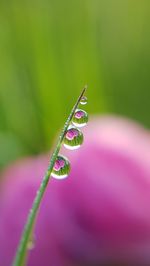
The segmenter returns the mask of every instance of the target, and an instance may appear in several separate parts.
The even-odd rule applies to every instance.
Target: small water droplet
[[[34,249],[35,245],[35,236],[32,236],[29,240],[27,244],[27,249],[30,250]]]
[[[79,148],[83,142],[83,133],[77,128],[71,125],[68,128],[68,129],[64,138],[64,145],[67,149],[74,150]]]
[[[80,101],[81,106],[82,105],[86,105],[87,103],[87,97],[85,96],[83,96]]]
[[[53,177],[56,179],[62,179],[66,178],[69,174],[70,170],[70,163],[68,159],[64,156],[60,155],[58,155],[53,168],[51,175]]]
[[[78,108],[75,112],[74,117],[73,116],[72,122],[75,126],[80,127],[82,127],[86,125],[88,121],[88,115],[86,111],[79,109]]]

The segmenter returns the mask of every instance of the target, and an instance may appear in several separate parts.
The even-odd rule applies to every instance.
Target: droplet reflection
[[[81,109],[77,109],[75,112],[74,116],[72,120],[72,122],[75,126],[80,127],[82,127],[86,125],[88,121],[88,116],[87,112]]]
[[[81,106],[82,105],[86,105],[87,103],[87,97],[85,96],[83,96],[80,101]]]
[[[53,168],[51,175],[53,177],[56,179],[62,179],[66,178],[69,174],[70,170],[70,163],[66,157],[61,155],[58,155]]]
[[[77,128],[71,125],[68,128],[68,129],[64,138],[64,145],[67,149],[72,150],[78,149],[80,147],[83,142],[83,133]]]

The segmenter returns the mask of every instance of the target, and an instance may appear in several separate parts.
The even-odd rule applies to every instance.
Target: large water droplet
[[[80,104],[85,105],[87,104],[87,97],[85,96],[83,96],[80,101]]]
[[[86,111],[79,109],[78,108],[75,112],[74,116],[73,117],[72,122],[75,126],[80,127],[82,127],[86,125],[88,121],[88,115]]]
[[[61,155],[58,155],[53,168],[51,175],[53,177],[56,179],[63,179],[67,177],[70,171],[70,163],[67,158]]]
[[[64,146],[68,149],[72,150],[77,149],[80,147],[83,142],[83,133],[77,128],[71,125],[69,126],[64,138]]]

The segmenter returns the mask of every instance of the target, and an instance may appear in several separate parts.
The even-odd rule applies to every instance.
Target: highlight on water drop
[[[88,121],[88,115],[86,111],[79,109],[78,108],[75,112],[74,116],[73,117],[72,122],[75,126],[80,127],[82,127],[86,125]]]
[[[83,96],[80,101],[81,106],[82,105],[86,105],[87,103],[87,97],[85,96]]]
[[[66,178],[69,174],[70,170],[70,163],[68,159],[64,156],[60,155],[58,155],[53,168],[51,175],[53,177],[56,179],[62,179]]]
[[[71,124],[68,128],[68,129],[66,133],[63,141],[64,143],[64,147],[68,148],[66,149],[74,150],[79,148],[83,142],[83,134],[79,129],[72,125]]]
[[[34,249],[35,245],[35,235],[32,235],[28,241],[27,245],[27,249],[30,250]]]

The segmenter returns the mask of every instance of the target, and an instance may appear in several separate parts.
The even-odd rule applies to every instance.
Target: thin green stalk
[[[35,223],[35,221],[40,205],[42,199],[48,183],[49,181],[52,170],[58,154],[60,150],[62,142],[64,138],[67,129],[79,104],[81,99],[85,93],[86,87],[82,90],[82,91],[67,120],[61,133],[59,137],[58,142],[49,162],[47,170],[44,176],[40,186],[37,192],[31,209],[29,212],[28,218],[25,226],[23,232],[18,248],[16,254],[13,264],[13,266],[20,266],[24,265],[25,260],[27,253],[27,247],[32,231],[33,226]]]

